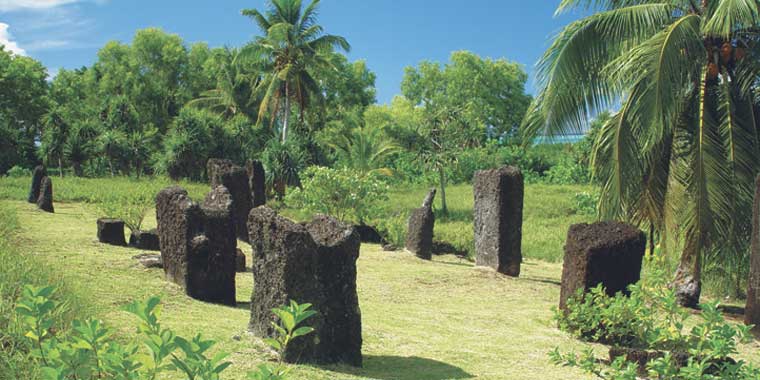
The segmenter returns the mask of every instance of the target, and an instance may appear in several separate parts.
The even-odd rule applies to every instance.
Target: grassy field
[[[530,184],[526,186],[523,228],[523,255],[528,258],[557,262],[562,259],[562,249],[568,227],[572,224],[592,220],[590,216],[576,213],[574,198],[576,193],[590,190],[590,186]],[[104,196],[130,193],[138,190],[150,193],[150,198],[160,190],[172,184],[168,179],[162,178],[138,180],[123,177],[91,179],[68,177],[53,178],[55,202],[95,202]],[[448,187],[447,194],[449,217],[441,215],[440,196],[436,197],[436,213],[435,240],[451,244],[459,251],[473,253],[473,197],[471,185],[463,184]],[[400,235],[405,231],[407,214],[414,208],[419,207],[429,188],[418,186],[402,186],[391,189],[386,207],[389,218],[385,223],[391,225]],[[0,199],[17,200],[26,200],[30,179],[0,177]],[[192,198],[201,201],[209,189],[207,183],[182,182],[178,184],[186,189]],[[283,208],[281,212],[285,215],[301,221],[312,217],[300,211]]]
[[[443,380],[448,379],[589,379],[577,370],[555,367],[548,362],[546,353],[558,345],[563,349],[580,349],[584,345],[556,328],[552,320],[552,309],[558,301],[561,265],[555,262],[560,256],[567,226],[589,218],[573,213],[573,195],[584,187],[530,185],[526,193],[523,247],[527,258],[520,279],[504,277],[488,270],[475,268],[468,260],[452,255],[435,256],[432,262],[423,261],[406,252],[383,252],[378,245],[363,245],[358,265],[358,288],[362,313],[365,367],[359,369],[342,366],[294,366],[293,379]],[[262,341],[246,332],[253,279],[250,272],[237,275],[237,308],[208,304],[187,298],[179,287],[164,280],[162,270],[142,268],[132,257],[142,251],[97,243],[95,210],[81,202],[89,190],[110,186],[103,191],[128,191],[130,181],[123,179],[90,180],[70,179],[56,180],[56,214],[44,214],[18,198],[25,196],[25,181],[0,178],[0,208],[15,210],[20,230],[14,244],[16,254],[55,270],[51,279],[62,278],[69,284],[66,289],[81,298],[82,314],[96,316],[117,329],[122,337],[133,336],[135,319],[120,309],[130,302],[158,294],[163,300],[162,322],[182,335],[191,336],[199,332],[219,342],[217,349],[231,354],[232,365],[225,373],[225,379],[241,379],[259,363],[272,358]],[[447,219],[438,218],[436,238],[454,243],[472,241],[471,192],[468,186],[453,186],[449,194],[451,216]],[[418,206],[425,193],[423,187],[394,190],[391,206],[400,212]],[[759,345],[757,341],[742,347],[742,357],[760,365]],[[184,184],[196,200],[208,189],[202,184]],[[169,183],[157,181],[147,187],[159,189]],[[152,215],[146,221],[146,227],[156,226]],[[250,246],[240,243],[250,261]],[[296,210],[284,210],[291,214],[298,214]]]
[[[359,262],[358,287],[362,312],[365,362],[364,368],[297,366],[294,379],[365,379],[432,380],[477,378],[484,379],[582,379],[582,374],[553,366],[547,362],[546,353],[555,346],[580,347],[579,343],[554,328],[551,309],[558,301],[560,267],[556,264],[528,260],[524,266],[524,276],[519,279],[506,278],[487,270],[476,269],[468,262],[451,255],[437,256],[433,262],[422,261],[405,252],[388,253],[373,245],[364,245]],[[251,273],[240,273],[237,278],[238,309],[208,304],[187,298],[179,287],[164,281],[162,270],[144,269],[131,257],[140,251],[99,244],[95,237],[95,215],[79,203],[58,203],[56,215],[37,212],[32,205],[17,201],[1,201],[17,210],[21,228],[19,244],[23,252],[57,269],[58,273],[76,286],[76,291],[91,306],[89,312],[115,327],[126,336],[133,332],[134,318],[120,309],[127,303],[154,295],[162,296],[164,307],[161,321],[181,334],[190,335],[199,332],[219,341],[219,349],[230,353],[233,364],[225,378],[240,379],[259,362],[270,358],[261,341],[245,332],[253,280]],[[244,246],[245,253],[250,255],[250,248]]]

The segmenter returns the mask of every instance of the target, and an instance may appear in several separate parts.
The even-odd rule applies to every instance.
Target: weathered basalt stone
[[[46,170],[44,166],[40,165],[35,167],[32,176],[32,180],[30,190],[28,196],[28,203],[36,203],[39,197],[40,193],[40,188],[43,178],[47,176]]]
[[[316,305],[321,302],[321,293],[316,281],[317,261],[317,246],[310,234],[303,225],[295,223],[279,215],[273,210],[265,206],[261,206],[250,211],[248,224],[253,255],[252,266],[254,281],[251,303],[251,316],[249,324],[249,330],[259,337],[272,337],[275,333],[271,323],[277,321],[270,310],[286,305],[292,300],[302,304],[309,303]],[[289,362],[314,360],[317,334],[313,333],[293,341],[285,352],[284,359]],[[309,319],[308,325],[316,329],[322,327],[322,315],[317,315]]]
[[[565,310],[567,301],[571,297],[575,296],[579,290],[585,292],[601,284],[605,288],[608,295],[613,296],[620,291],[628,295],[628,286],[634,284],[639,281],[646,243],[646,237],[644,233],[633,226],[623,223],[606,221],[592,224],[577,224],[570,227],[566,241],[562,276],[560,302],[560,309]]]
[[[760,176],[757,176],[753,207],[753,225],[751,239],[751,247],[750,270],[747,294],[747,300],[745,308],[744,321],[747,325],[754,325],[756,331],[760,331]]]
[[[163,190],[157,195],[156,202],[159,241],[164,269],[167,279],[181,285],[190,297],[204,301],[229,305],[236,305],[235,292],[235,260],[236,240],[233,222],[229,208],[217,207],[219,203],[210,202],[201,206],[192,201],[185,190],[176,185]],[[222,194],[227,190],[222,185],[213,190]]]
[[[42,179],[40,186],[40,193],[37,202],[37,208],[43,211],[50,213],[54,213],[53,198],[53,193],[52,180],[47,176]]]
[[[291,362],[344,363],[356,366],[361,366],[361,317],[356,290],[356,261],[359,255],[360,239],[355,229],[330,217],[320,216],[306,224],[297,224],[278,215],[268,207],[259,207],[251,211],[248,224],[253,250],[254,291],[252,296],[250,330],[257,335],[270,338],[274,333],[270,323],[274,321],[270,309],[287,304],[291,300],[301,303],[311,303],[317,315],[309,319],[307,324],[315,329],[313,333],[293,342],[285,354],[285,360]]]
[[[260,161],[250,160],[246,164],[246,169],[249,180],[249,185],[251,192],[251,197],[252,207],[258,207],[266,204],[266,184],[265,169]]]
[[[521,244],[524,188],[524,180],[521,171],[515,167],[508,166],[498,169],[479,171],[475,173],[473,181],[474,201],[474,235],[476,259],[476,265],[490,267],[503,274],[515,277],[519,277],[522,260]]]
[[[362,342],[361,315],[356,287],[356,263],[361,243],[359,235],[354,228],[328,216],[318,216],[306,227],[317,244],[317,280],[323,294],[322,301],[317,307],[323,318],[322,328],[317,333],[319,340],[316,348],[319,361],[327,363],[345,363],[355,366],[362,366],[362,356],[361,352]]]
[[[236,248],[236,272],[246,272],[246,257],[242,250],[238,248],[237,250]]]
[[[160,254],[141,254],[132,257],[135,259],[142,265],[147,268],[162,268],[163,266],[162,260]]]
[[[210,159],[207,164],[207,173],[211,183],[211,188],[214,189],[218,186],[223,186],[227,188],[231,196],[232,202],[232,214],[236,235],[240,239],[244,241],[248,240],[247,226],[246,226],[248,214],[252,208],[251,193],[248,176],[246,170],[234,164],[230,160],[214,159]]]
[[[435,221],[435,217],[432,208],[432,204],[436,193],[436,189],[431,189],[420,208],[414,209],[409,217],[405,245],[406,249],[423,259],[430,260],[432,257],[433,235]]]
[[[125,224],[123,220],[108,218],[101,218],[97,220],[97,235],[99,242],[112,245],[121,246],[126,246],[127,244],[125,240],[124,228]]]
[[[156,228],[151,230],[143,231],[133,231],[130,235],[129,242],[129,246],[139,249],[143,250],[156,251],[160,250],[159,236]]]
[[[371,226],[363,224],[359,224],[354,226],[360,237],[362,243],[366,243],[381,244],[385,242],[382,236],[377,230],[377,229]]]

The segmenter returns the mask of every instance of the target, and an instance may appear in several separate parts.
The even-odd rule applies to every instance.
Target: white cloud
[[[26,55],[26,51],[18,46],[18,44],[14,41],[12,41],[12,36],[8,31],[9,25],[4,23],[0,23],[0,45],[5,45],[5,50],[10,51],[16,54],[21,55]]]
[[[67,4],[78,2],[79,0],[0,0],[0,12],[6,12],[27,9],[47,9],[56,7]]]

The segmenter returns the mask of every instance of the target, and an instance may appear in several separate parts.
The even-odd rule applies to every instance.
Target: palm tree
[[[389,139],[380,128],[366,127],[355,128],[347,134],[343,134],[338,137],[336,141],[327,143],[336,151],[339,160],[348,167],[357,171],[363,175],[375,173],[388,176],[392,175],[392,170],[382,165],[388,157],[400,150],[399,146]]]
[[[98,152],[104,155],[108,162],[111,177],[115,176],[114,161],[121,157],[127,149],[126,144],[127,139],[125,134],[123,132],[113,129],[106,129],[100,134],[96,140],[96,147]]]
[[[59,108],[55,108],[45,115],[43,121],[44,127],[40,141],[40,145],[38,149],[38,154],[43,161],[47,163],[51,160],[56,160],[59,168],[59,174],[62,179],[63,175],[63,160],[65,143],[68,138],[69,130],[69,126],[65,121],[63,116]]]
[[[268,112],[273,120],[282,110],[282,143],[287,140],[291,109],[291,101],[295,102],[299,108],[302,121],[304,111],[312,98],[321,99],[322,95],[318,81],[311,74],[321,67],[331,67],[330,54],[337,48],[347,51],[351,48],[345,38],[324,33],[324,28],[316,23],[319,0],[312,0],[306,7],[302,7],[302,0],[269,0],[269,10],[264,14],[254,9],[245,9],[241,13],[253,19],[264,34],[244,49],[244,59],[248,59],[260,65],[265,75],[255,95],[261,99],[257,120],[261,121]],[[280,102],[284,102],[284,107],[280,108]]]
[[[252,104],[253,92],[260,80],[259,73],[240,59],[240,49],[225,49],[215,53],[215,59],[218,66],[217,79],[217,88],[203,92],[200,97],[189,102],[190,106],[206,107],[221,114],[224,118],[230,118],[241,113],[254,120],[257,114],[257,104]]]
[[[528,136],[581,132],[587,119],[606,109],[621,107],[604,126],[593,148],[594,173],[603,183],[599,217],[652,223],[659,232],[683,244],[680,263],[673,283],[681,304],[695,307],[700,297],[703,258],[739,253],[746,242],[754,177],[760,168],[760,149],[755,95],[760,77],[760,21],[758,0],[568,0],[562,0],[557,13],[584,8],[593,14],[568,25],[560,32],[538,64],[538,94],[524,122],[523,130]]]

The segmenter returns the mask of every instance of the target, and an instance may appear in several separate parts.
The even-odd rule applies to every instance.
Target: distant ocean
[[[550,136],[541,136],[534,139],[534,144],[538,145],[543,144],[563,144],[574,143],[578,142],[586,136],[583,134],[573,134],[571,135],[564,135]]]

